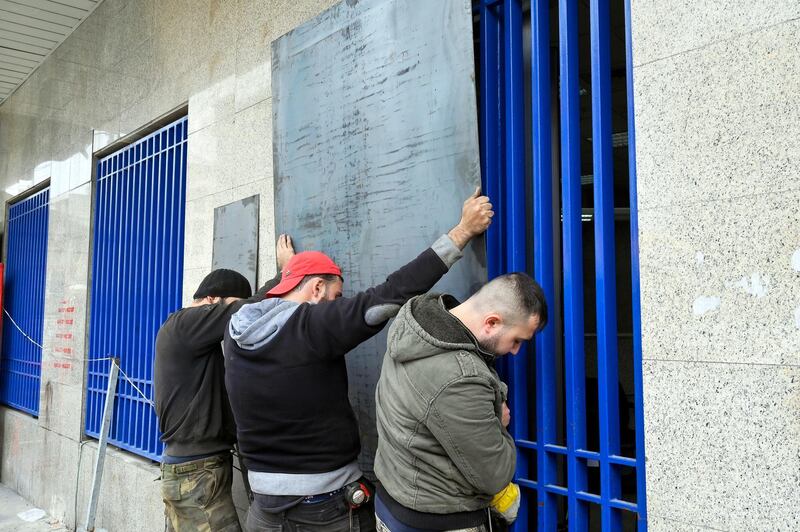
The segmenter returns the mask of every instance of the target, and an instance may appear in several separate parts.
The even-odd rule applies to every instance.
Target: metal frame
[[[638,196],[636,164],[635,115],[631,21],[631,0],[624,0],[625,34],[628,134],[630,215],[631,251],[632,303],[632,322],[635,404],[636,449],[637,465],[637,492],[639,529],[646,531],[647,524],[645,446],[645,428],[643,396],[641,313],[640,284],[639,249]]]
[[[523,489],[523,502],[514,529],[555,530],[558,520],[559,502],[566,499],[570,531],[588,529],[590,504],[599,505],[602,530],[621,530],[621,511],[638,513],[638,530],[646,531],[645,479],[642,392],[638,252],[629,0],[625,0],[626,27],[630,177],[634,367],[636,421],[636,458],[621,456],[618,406],[616,280],[613,185],[608,0],[590,0],[593,138],[594,195],[598,361],[598,395],[600,418],[600,452],[587,450],[585,377],[582,221],[580,158],[580,89],[578,75],[578,5],[574,0],[559,0],[559,23],[560,128],[564,329],[564,373],[566,397],[566,447],[557,443],[557,393],[554,320],[535,338],[535,365],[522,350],[514,359],[501,361],[499,368],[509,381],[513,414],[510,428],[519,449],[516,480]],[[476,0],[474,8],[480,19],[480,103],[483,186],[496,207],[497,218],[487,236],[489,278],[508,271],[532,271],[550,303],[554,301],[556,246],[554,241],[553,174],[551,120],[550,37],[550,1],[531,0],[532,76],[532,148],[533,159],[532,244],[526,240],[528,214],[525,210],[525,113],[522,46],[522,5],[520,0]],[[621,467],[635,468],[637,479],[637,503],[621,499],[620,474]],[[534,375],[536,386],[536,441],[529,440],[528,383]],[[595,460],[600,464],[601,493],[589,493],[587,460]],[[567,466],[567,486],[559,485],[557,459],[564,455]],[[525,261],[527,247],[533,246],[534,265]]]
[[[39,412],[43,333],[49,218],[49,182],[20,198],[7,204],[5,253],[6,261],[3,298],[3,308],[8,309],[11,319],[3,312],[2,351],[0,358],[0,402],[38,417]]]
[[[91,304],[89,314],[89,359],[87,377],[86,434],[99,438],[110,362],[108,357],[119,357],[121,373],[131,379],[121,380],[117,389],[109,443],[157,461],[162,451],[155,412],[152,407],[154,346],[157,331],[169,314],[181,307],[183,267],[187,120],[186,116],[99,160],[96,165],[91,288]]]

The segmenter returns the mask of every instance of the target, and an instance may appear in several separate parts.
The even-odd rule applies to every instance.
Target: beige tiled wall
[[[96,447],[93,442],[82,446],[81,473],[77,475],[83,419],[87,293],[90,248],[92,155],[96,152],[175,109],[188,104],[189,121],[184,288],[184,300],[188,300],[202,277],[210,270],[214,208],[248,196],[260,195],[259,281],[274,275],[274,247],[270,41],[335,3],[331,0],[262,1],[258,0],[106,0],[0,108],[0,189],[3,201],[48,178],[51,190],[48,266],[40,416],[36,419],[0,406],[0,479],[36,504],[73,526],[77,503],[79,523],[83,522]],[[107,466],[97,525],[112,531],[164,530],[156,465],[125,452],[111,450]],[[56,353],[58,308],[62,300],[76,308],[70,359]],[[239,505],[245,506],[238,477],[235,490]]]
[[[800,530],[800,361],[800,267],[791,261],[800,249],[800,101],[795,93],[800,79],[800,3],[793,1],[754,1],[712,2],[632,0],[639,214],[648,508],[652,530]]]

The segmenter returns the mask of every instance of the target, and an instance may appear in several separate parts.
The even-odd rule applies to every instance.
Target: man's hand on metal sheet
[[[477,187],[474,193],[468,198],[465,201],[462,208],[462,216],[460,221],[448,234],[455,244],[462,250],[470,240],[486,231],[491,223],[491,220],[494,214],[489,198],[480,194],[480,187]]]
[[[291,257],[295,255],[295,252],[292,241],[291,236],[287,234],[281,234],[278,239],[276,245],[276,257],[278,269],[280,271],[282,270]]]

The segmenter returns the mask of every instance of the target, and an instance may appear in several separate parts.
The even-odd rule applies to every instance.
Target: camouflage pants
[[[234,505],[231,492],[232,480],[232,457],[228,455],[220,455],[203,459],[177,464],[161,464],[162,475],[161,488],[169,530],[177,532],[242,532]]]

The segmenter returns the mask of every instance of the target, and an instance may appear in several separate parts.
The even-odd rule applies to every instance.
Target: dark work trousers
[[[377,528],[378,532],[442,532],[440,530],[416,528],[405,524],[395,517],[381,499],[376,494],[375,505]],[[485,525],[475,527],[456,529],[449,529],[443,532],[485,532],[489,530]],[[507,527],[500,529],[493,529],[494,531],[499,530],[507,530]]]
[[[339,493],[324,501],[311,503],[301,502],[285,510],[278,512],[270,511],[274,498],[256,493],[254,493],[254,499],[248,512],[245,526],[246,532],[371,532],[375,531],[374,505],[370,502],[361,506],[357,509],[351,510],[345,501],[343,493]]]

